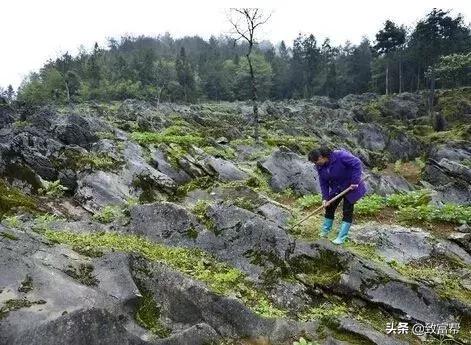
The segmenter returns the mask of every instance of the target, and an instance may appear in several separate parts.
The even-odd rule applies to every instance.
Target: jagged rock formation
[[[151,104],[129,100],[116,107],[105,104],[25,113],[0,103],[0,212],[4,218],[0,227],[0,344],[236,344],[243,339],[272,344],[289,344],[303,336],[322,344],[418,344],[423,340],[411,335],[385,335],[386,322],[435,323],[461,323],[463,332],[454,338],[462,343],[470,342],[471,298],[471,266],[470,231],[466,224],[458,226],[457,219],[466,219],[471,201],[469,127],[460,123],[444,134],[430,133],[421,95],[403,94],[384,98],[373,94],[351,95],[337,101],[325,97],[285,102],[265,102],[260,108],[263,131],[259,144],[250,138],[250,105],[242,103],[197,105]],[[384,215],[365,212],[361,207],[348,244],[341,248],[316,237],[321,218],[315,217],[296,229],[291,225],[311,211],[318,201],[310,195],[320,192],[315,169],[305,158],[309,150],[321,143],[347,148],[362,158],[373,209],[384,210]],[[449,202],[462,205],[438,220],[417,219],[416,226],[391,224],[420,211],[435,210]],[[431,203],[424,204],[417,195],[397,194],[427,187],[431,193]],[[402,197],[388,201],[391,193]],[[445,134],[454,139],[443,141]]]

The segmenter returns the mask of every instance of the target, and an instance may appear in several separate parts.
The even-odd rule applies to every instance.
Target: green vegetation
[[[431,200],[430,191],[423,189],[425,190],[421,190],[404,193],[398,193],[390,195],[386,198],[386,202],[387,206],[396,208],[405,207],[416,207],[428,204]]]
[[[53,162],[57,168],[70,168],[74,170],[81,171],[86,169],[90,169],[108,171],[113,171],[121,167],[125,163],[112,157],[106,152],[96,153],[98,152],[84,152],[69,148],[67,148],[62,151],[61,157]]]
[[[13,126],[18,129],[22,129],[32,124],[28,121],[16,120],[18,121],[13,122]]]
[[[314,342],[314,343],[308,340],[307,340],[303,337],[301,337],[298,341],[294,341],[293,344],[294,345],[315,345],[319,344],[318,342]]]
[[[184,196],[186,195],[191,191],[197,189],[207,189],[213,186],[216,182],[214,178],[210,176],[202,176],[204,177],[199,177],[190,181],[187,183],[178,187],[176,195],[180,196]]]
[[[211,205],[209,202],[203,200],[199,200],[194,206],[192,210],[193,214],[197,217],[198,221],[203,224],[206,228],[210,230],[214,230],[215,229],[215,225],[213,220],[209,217],[207,213],[208,209]]]
[[[2,231],[4,232],[0,232],[0,236],[10,240],[16,240],[20,239],[16,236],[8,232]]]
[[[46,213],[38,216],[35,218],[34,223],[32,227],[32,230],[38,233],[43,233],[48,229],[49,229],[52,223],[60,220],[60,218],[55,215]]]
[[[235,158],[236,154],[234,149],[230,147],[220,147],[206,146],[202,148],[205,153],[212,156],[225,159],[227,160],[231,160]]]
[[[348,315],[348,309],[346,303],[336,303],[326,302],[321,305],[316,307],[310,307],[307,311],[300,315],[300,319],[304,321],[308,321],[313,319],[325,321],[332,321],[340,317]]]
[[[171,330],[163,325],[159,318],[160,314],[160,309],[154,299],[150,292],[145,291],[139,299],[136,307],[135,318],[138,324],[148,330],[159,338],[163,338],[167,337],[171,334]]]
[[[28,308],[34,305],[39,304],[44,304],[47,302],[43,300],[34,301],[30,301],[26,299],[10,299],[4,302],[4,306],[0,308],[0,320],[8,315],[9,312],[17,310],[24,308]]]
[[[456,271],[462,266],[460,263],[452,262],[449,260],[444,259],[437,262],[413,262],[406,264],[399,263],[393,260],[388,264],[393,268],[403,275],[424,283],[433,287],[441,297],[449,299],[457,299],[466,304],[471,305],[471,291],[461,285],[462,279]]]
[[[452,122],[456,122],[463,119],[463,115],[467,113],[471,106],[471,88],[461,88],[450,90],[440,92],[438,99],[437,107],[441,112],[444,116],[446,120]],[[471,54],[468,54],[468,60],[471,56]]]
[[[411,223],[429,222],[427,223],[442,222],[457,224],[471,223],[471,207],[467,206],[452,204],[446,204],[440,208],[429,204],[430,200],[430,193],[426,190],[419,190],[406,193],[398,193],[383,197],[373,194],[362,198],[355,206],[355,214],[363,216],[372,216],[376,215],[382,210],[387,207],[397,209],[396,213],[400,221]]]
[[[43,187],[38,190],[38,193],[41,194],[51,197],[62,197],[64,194],[68,189],[68,188],[63,186],[60,184],[61,180],[57,180],[52,182],[47,181],[43,181]]]
[[[179,161],[187,155],[188,155],[188,147],[176,144],[170,144],[166,149],[166,158],[172,166],[178,169],[179,168]]]
[[[111,171],[116,169],[122,166],[123,162],[116,160],[105,153],[97,153],[91,152],[87,154],[79,156],[76,162],[76,166],[81,169],[91,169],[107,171]]]
[[[240,42],[234,44],[224,37],[218,38],[213,37],[206,41],[197,36],[176,39],[167,34],[154,37],[137,37],[125,36],[120,39],[110,39],[106,48],[95,45],[91,51],[72,56],[66,53],[47,63],[37,73],[33,73],[21,84],[17,99],[29,105],[42,105],[48,103],[66,104],[84,101],[105,101],[135,99],[152,101],[179,102],[250,100],[250,79],[248,62],[240,57],[246,54],[246,46]],[[265,50],[255,46],[250,57],[255,72],[259,100],[309,98],[315,95],[324,95],[336,98],[370,91],[379,93],[404,91],[398,80],[410,81],[419,76],[418,83],[412,83],[413,91],[422,90],[426,85],[424,67],[436,65],[437,77],[441,77],[439,86],[452,87],[470,84],[469,74],[462,72],[469,60],[470,31],[462,15],[454,16],[448,11],[433,9],[408,32],[403,31],[401,24],[388,21],[376,35],[376,42],[374,46],[366,39],[355,45],[347,44],[337,47],[319,42],[313,34],[300,35],[293,38],[293,45],[287,46],[284,41],[276,48]],[[196,108],[203,116],[207,110],[225,113],[241,111],[234,107],[214,104],[210,106]],[[403,69],[393,68],[388,69],[389,85],[385,91],[385,71],[387,66],[397,66],[400,60]],[[109,109],[95,106],[96,113],[107,115]],[[269,108],[270,115],[278,115]],[[367,36],[373,37],[375,33],[370,32]],[[423,66],[421,70],[417,70],[416,66]],[[397,54],[399,48],[403,54]]]
[[[330,251],[324,250],[319,252],[317,257],[308,257],[302,256],[290,260],[289,264],[293,272],[298,279],[309,285],[329,287],[339,281],[340,275],[344,272],[345,266],[338,255]]]
[[[184,135],[178,135],[162,133],[150,132],[134,132],[131,134],[131,138],[139,143],[144,145],[151,144],[163,144],[161,143],[169,144],[192,145],[198,146],[205,143],[205,139],[199,136],[190,134]]]
[[[355,214],[365,216],[370,216],[378,214],[386,205],[386,198],[380,196],[375,194],[371,194],[373,195],[368,195],[358,201],[355,205],[354,210]]]
[[[319,194],[312,194],[308,195],[305,195],[300,198],[296,200],[296,206],[297,206],[301,209],[305,209],[310,208],[314,206],[318,206],[322,205],[322,196]]]
[[[211,256],[199,250],[175,247],[169,247],[149,241],[137,236],[123,235],[115,233],[100,233],[78,234],[63,231],[59,232],[50,230],[46,230],[43,235],[52,242],[62,243],[77,247],[93,248],[99,250],[110,250],[139,253],[149,260],[162,262],[177,270],[205,283],[215,293],[223,295],[234,295],[240,298],[245,304],[256,312],[268,317],[284,316],[286,312],[273,306],[264,293],[247,280],[242,272],[225,264],[218,262]]]
[[[446,204],[442,207],[435,207],[431,205],[423,205],[415,207],[408,206],[399,209],[397,213],[400,220],[410,223],[425,222],[445,222],[457,224],[471,224],[471,207],[467,206],[452,204]]]
[[[97,279],[93,274],[94,267],[90,264],[82,264],[82,263],[77,267],[75,267],[71,265],[70,264],[64,272],[65,273],[78,281],[83,284],[89,286],[95,286],[97,285],[99,281]]]
[[[93,218],[98,221],[102,223],[106,224],[110,223],[114,221],[122,221],[125,217],[124,210],[122,206],[114,205],[108,205],[104,207],[99,211],[99,212],[93,215]]]
[[[232,203],[236,206],[253,212],[255,210],[256,206],[254,203],[254,200],[246,196],[241,196],[243,197],[238,197],[232,200]]]
[[[27,211],[38,211],[37,201],[32,197],[25,194],[17,188],[9,186],[7,183],[0,179],[0,217],[10,214],[14,211],[18,209],[23,209]]]
[[[319,145],[316,139],[312,137],[299,136],[283,135],[269,135],[264,141],[270,146],[278,146],[276,147],[284,146],[289,148],[295,151],[297,151],[303,154],[307,154],[309,152],[314,148]]]
[[[8,216],[3,218],[2,223],[6,225],[7,227],[12,228],[21,228],[21,227],[23,223],[19,216],[15,215],[16,216]]]

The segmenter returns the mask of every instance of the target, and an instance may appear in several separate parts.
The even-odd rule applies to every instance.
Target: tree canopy
[[[469,58],[471,51],[471,38],[470,29],[461,15],[453,16],[448,12],[440,9],[434,9],[411,28],[407,29],[389,20],[375,33],[376,40],[372,42],[365,38],[356,46],[348,42],[339,46],[333,46],[328,38],[320,43],[314,34],[300,35],[294,39],[291,45],[283,41],[275,45],[267,41],[263,41],[253,47],[253,66],[257,83],[258,99],[308,98],[315,95],[342,97],[351,93],[362,93],[367,91],[386,93],[386,83],[389,92],[416,91],[426,87],[426,71],[432,66],[437,69],[437,88],[471,85]],[[157,37],[128,36],[109,40],[106,48],[96,44],[91,51],[81,50],[75,57],[67,53],[46,62],[40,70],[28,76],[18,89],[17,98],[20,102],[39,105],[49,102],[65,103],[92,100],[106,101],[133,98],[157,101],[190,102],[209,100],[250,100],[250,88],[249,67],[245,57],[248,43],[223,36],[205,40],[197,36],[174,39],[168,33]],[[15,95],[12,89],[8,91],[9,100]]]

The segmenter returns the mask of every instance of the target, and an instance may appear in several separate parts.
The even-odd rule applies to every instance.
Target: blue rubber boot
[[[346,221],[342,222],[340,230],[338,234],[337,238],[332,241],[334,244],[338,244],[339,245],[344,243],[348,235],[349,229],[350,229],[351,223],[345,222]]]
[[[322,229],[320,233],[320,237],[327,237],[332,228],[333,220],[334,219],[324,218],[324,221]]]

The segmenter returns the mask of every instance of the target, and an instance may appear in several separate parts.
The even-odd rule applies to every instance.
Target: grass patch
[[[318,207],[322,205],[322,196],[319,194],[311,194],[309,195],[305,195],[300,198],[296,200],[296,206],[297,206],[301,209],[307,209],[315,206]]]
[[[218,148],[211,146],[206,146],[201,149],[208,155],[227,160],[232,160],[236,158],[235,150],[233,148],[229,147],[218,147]]]
[[[402,264],[394,260],[388,263],[393,268],[403,275],[424,283],[432,287],[442,298],[451,299],[457,299],[466,304],[471,306],[471,291],[462,286],[460,282],[462,279],[455,272],[449,262],[445,260],[440,260],[440,262],[411,262],[406,264]]]
[[[28,308],[34,305],[40,304],[44,304],[47,302],[43,300],[34,301],[30,301],[26,299],[11,299],[4,302],[4,306],[0,308],[0,320],[5,317],[9,314],[9,312],[17,310],[24,308]]]
[[[280,135],[268,135],[265,139],[266,144],[273,147],[277,147],[284,146],[290,148],[291,150],[299,152],[303,154],[306,154],[311,151],[315,147],[319,145],[316,139],[312,137],[302,136]]]
[[[101,223],[106,224],[110,223],[114,221],[121,221],[125,218],[125,214],[123,209],[121,206],[113,205],[108,205],[104,207],[99,211],[92,216],[96,220]]]
[[[4,232],[0,232],[0,236],[10,240],[16,240],[20,239],[16,236],[8,232],[2,231]]]
[[[79,234],[46,230],[43,235],[51,241],[70,245],[74,247],[85,247],[100,250],[112,250],[130,253],[134,252],[140,254],[149,260],[161,262],[193,278],[204,282],[214,292],[221,295],[233,295],[241,299],[246,305],[259,314],[269,317],[283,316],[287,312],[272,305],[265,294],[246,279],[244,273],[237,269],[217,261],[211,256],[199,250],[175,247],[168,247],[161,244],[153,243],[141,237],[114,233],[99,233]]]
[[[192,212],[197,218],[199,222],[203,224],[208,230],[213,230],[215,229],[215,225],[213,220],[209,217],[207,213],[208,209],[211,205],[208,201],[200,200],[193,206]]]
[[[115,159],[104,153],[95,153],[93,152],[88,154],[79,156],[77,161],[76,166],[82,169],[93,169],[97,170],[110,171],[115,170],[122,166],[123,162],[115,160]]]
[[[11,228],[20,228],[22,225],[23,224],[21,218],[20,220],[19,216],[15,215],[16,216],[8,216],[3,218],[2,223],[8,227]]]
[[[192,145],[200,146],[206,143],[206,139],[200,136],[192,134],[177,135],[173,134],[162,133],[152,132],[131,132],[131,138],[140,144],[144,145],[153,144],[163,144],[161,143],[169,144]]]
[[[51,182],[47,181],[43,181],[43,187],[38,190],[38,193],[49,197],[54,197],[59,198],[57,197],[62,197],[64,194],[68,189],[67,187],[63,186],[60,184],[60,180],[58,180]]]
[[[139,299],[137,305],[135,314],[135,318],[138,324],[148,330],[153,334],[160,338],[168,337],[171,333],[170,329],[164,326],[159,319],[160,313],[160,309],[154,299],[151,293],[145,291]]]
[[[457,224],[471,224],[471,207],[467,206],[452,204],[446,204],[442,207],[437,207],[430,205],[423,205],[415,207],[409,206],[399,208],[397,214],[400,220],[408,223],[427,222],[443,222]]]
[[[35,198],[32,197],[25,194],[20,190],[14,187],[9,186],[7,183],[0,179],[0,217],[10,214],[14,211],[21,209],[28,211],[38,211],[38,204]]]
[[[92,265],[88,264],[81,264],[77,267],[75,267],[71,265],[70,264],[64,272],[65,273],[75,279],[84,285],[91,286],[96,286],[99,282],[96,277],[93,274],[94,267]]]
[[[186,196],[189,192],[194,190],[197,189],[202,189],[204,190],[212,187],[215,183],[216,182],[214,178],[210,176],[202,176],[204,177],[199,177],[190,181],[187,183],[178,187],[177,190],[176,195],[181,197]]]
[[[313,257],[301,256],[291,259],[289,263],[294,273],[299,280],[308,285],[329,287],[339,281],[341,275],[344,271],[344,265],[335,253],[327,250],[322,250],[317,257]]]
[[[361,199],[355,204],[354,211],[355,214],[361,216],[370,216],[378,214],[382,209],[386,207],[386,198],[375,194],[371,194],[373,195],[368,195]]]
[[[336,303],[326,302],[321,305],[316,307],[312,307],[310,308],[299,316],[299,319],[303,321],[315,320],[330,321],[339,317],[346,316],[348,313],[348,309],[346,303]]]

